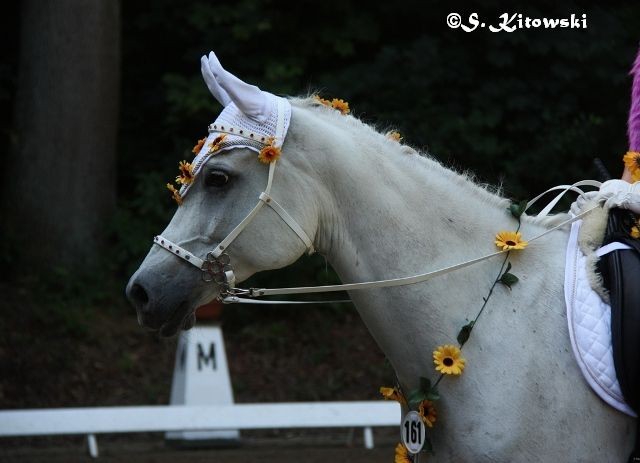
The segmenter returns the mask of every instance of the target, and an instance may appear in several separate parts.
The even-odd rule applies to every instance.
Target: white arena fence
[[[87,435],[90,455],[98,457],[96,434],[146,432],[231,430],[294,428],[327,428],[331,427],[364,428],[364,443],[366,448],[374,447],[372,427],[398,427],[401,419],[401,409],[397,402],[373,401],[299,403],[274,403],[192,406],[124,406],[84,408],[32,409],[0,411],[0,437],[59,435]]]

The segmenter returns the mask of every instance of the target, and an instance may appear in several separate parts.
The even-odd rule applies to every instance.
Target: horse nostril
[[[136,307],[142,307],[148,303],[149,299],[148,295],[145,289],[139,284],[136,283],[131,286],[129,293],[129,297]]]

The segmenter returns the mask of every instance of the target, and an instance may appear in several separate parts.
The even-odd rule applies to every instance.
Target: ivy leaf
[[[474,321],[470,321],[470,322],[462,327],[459,332],[457,336],[457,340],[458,342],[461,346],[465,344],[469,338],[475,322]]]
[[[423,452],[428,452],[432,454],[433,455],[435,455],[435,453],[433,449],[433,446],[429,438],[427,437],[425,437],[425,441],[423,445]]]
[[[428,391],[426,395],[426,399],[432,401],[436,401],[440,399],[440,396],[438,391],[437,388],[433,387]]]
[[[506,269],[504,273],[508,273],[511,269],[512,268],[512,264],[509,262],[507,262],[507,266]]]
[[[500,281],[502,283],[510,289],[511,289],[511,286],[519,281],[518,277],[510,273],[506,272],[501,276]]]
[[[415,406],[427,398],[427,394],[423,391],[420,389],[416,389],[412,391],[411,392],[408,397],[407,400],[410,406]]]
[[[431,390],[431,382],[428,378],[420,376],[422,377],[418,378],[420,379],[420,390],[426,394],[427,393]]]
[[[525,200],[518,202],[512,202],[509,207],[509,210],[513,217],[514,217],[519,220],[520,220],[520,218],[524,212],[527,206],[527,202],[528,201]]]

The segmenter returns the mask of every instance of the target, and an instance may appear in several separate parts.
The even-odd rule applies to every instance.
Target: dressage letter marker
[[[232,405],[234,401],[221,329],[217,324],[196,327],[189,331],[181,333],[178,342],[171,394],[171,405]],[[239,438],[239,432],[235,430],[218,430],[214,431],[179,431],[167,432],[165,436],[167,440],[180,446],[196,446],[225,445],[236,443]]]
[[[404,418],[401,427],[401,438],[404,445],[410,454],[417,454],[422,450],[426,436],[426,430],[421,417],[417,411],[409,411]]]

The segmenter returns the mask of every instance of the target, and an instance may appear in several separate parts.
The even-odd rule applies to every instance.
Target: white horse
[[[278,165],[271,193],[313,241],[314,248],[328,260],[343,282],[359,282],[403,277],[441,268],[495,251],[494,236],[498,230],[514,230],[518,222],[506,212],[509,201],[416,151],[388,138],[357,119],[321,105],[314,98],[293,98],[291,123]],[[632,449],[635,428],[633,419],[604,404],[589,388],[581,376],[570,346],[563,293],[566,230],[557,230],[509,257],[520,282],[511,289],[498,285],[463,352],[468,365],[461,377],[445,377],[439,386],[438,419],[430,435],[436,453],[428,461],[463,462],[624,462]],[[405,391],[416,388],[420,376],[436,377],[431,353],[437,345],[453,343],[461,326],[474,316],[500,268],[500,256],[417,285],[350,292],[350,296],[371,333],[392,364]],[[255,153],[241,147],[210,158],[162,235],[202,258],[246,216],[266,184],[268,167],[256,161]],[[169,335],[194,324],[194,308],[219,296],[220,285],[202,282],[199,270],[155,245],[131,279],[126,290],[143,324]],[[302,242],[273,210],[265,208],[233,243],[228,251],[239,283],[257,272],[284,267],[296,261],[306,249]],[[550,225],[523,216],[521,230],[525,238],[540,234]]]

